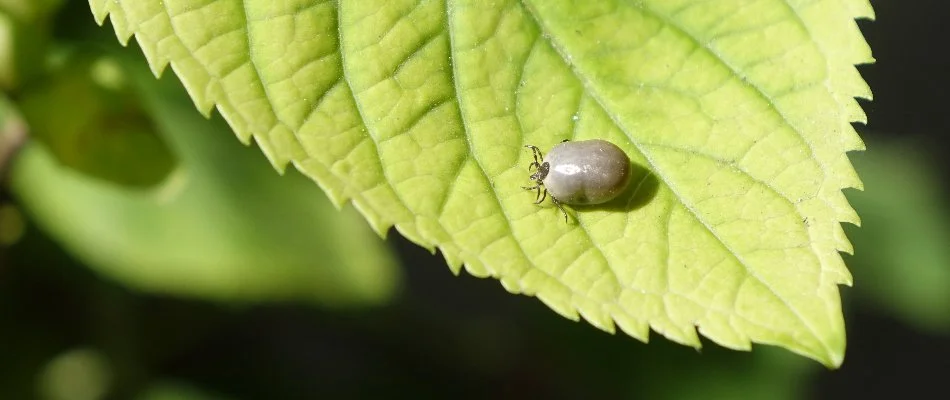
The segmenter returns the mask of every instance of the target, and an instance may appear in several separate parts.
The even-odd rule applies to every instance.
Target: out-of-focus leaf
[[[6,96],[0,95],[0,181],[6,176],[6,169],[11,159],[26,139],[27,135],[25,122],[20,114]]]
[[[46,367],[39,377],[39,391],[45,400],[103,400],[112,383],[112,376],[111,365],[106,356],[97,350],[80,348],[68,351],[55,357]]]
[[[870,97],[870,91],[853,66],[873,59],[853,19],[874,15],[866,0],[766,1],[470,1],[363,0],[274,2],[267,0],[90,0],[93,13],[101,23],[108,17],[122,42],[135,35],[156,73],[171,63],[202,112],[217,106],[242,141],[254,140],[278,169],[291,163],[318,182],[336,204],[351,200],[380,233],[393,226],[413,241],[428,248],[439,247],[453,270],[498,278],[508,291],[536,296],[560,314],[612,332],[617,328],[646,341],[651,329],[679,343],[700,347],[699,333],[732,349],[749,349],[752,342],[777,344],[835,367],[843,361],[845,338],[838,288],[852,279],[838,253],[852,249],[839,223],[859,221],[840,190],[861,185],[844,153],[864,147],[849,123],[866,118],[854,97]],[[630,190],[608,205],[576,208],[576,222],[564,224],[554,207],[538,208],[524,189],[531,155],[521,147],[532,143],[546,149],[563,139],[608,139],[627,151],[636,166]]]
[[[211,394],[196,387],[181,382],[167,381],[163,381],[150,386],[147,390],[135,399],[140,400],[222,400],[226,399],[225,397]]]
[[[18,208],[11,204],[7,204],[0,202],[0,247],[12,245],[18,241],[23,236],[25,225],[22,216]]]
[[[279,177],[253,151],[228,138],[228,129],[220,119],[208,121],[195,111],[172,78],[159,83],[142,66],[125,64],[144,109],[181,162],[180,168],[161,186],[151,191],[135,190],[90,178],[58,164],[47,148],[35,142],[24,148],[11,170],[11,186],[24,207],[45,230],[94,269],[129,285],[150,291],[238,301],[277,299],[309,299],[329,304],[359,304],[385,301],[395,290],[399,278],[386,248],[352,210],[337,211],[315,185],[298,175]]]
[[[31,137],[43,142],[60,163],[96,177],[128,186],[149,186],[161,182],[174,167],[174,158],[156,131],[156,123],[141,106],[137,94],[125,84],[121,68],[110,57],[89,57],[79,54],[65,56],[61,66],[55,69],[45,81],[28,89],[19,102],[23,115],[30,127]]]
[[[18,37],[17,36],[15,24],[11,17],[3,13],[0,13],[0,87],[7,89],[13,86],[16,79],[16,69],[15,64],[16,56],[15,43]]]
[[[63,4],[64,0],[0,0],[0,13],[9,15],[17,20],[27,23],[35,23],[50,16],[55,11]]]
[[[897,317],[926,330],[945,333],[950,332],[950,214],[947,210],[948,201],[946,180],[939,178],[932,165],[927,163],[926,150],[918,145],[896,141],[871,142],[871,151],[854,156],[853,162],[866,183],[865,192],[848,192],[848,197],[862,216],[862,227],[847,232],[853,239],[856,251],[851,260],[857,283],[855,294]]]
[[[818,372],[813,364],[804,363],[802,358],[794,358],[786,352],[780,353],[776,348],[762,348],[749,357],[714,357],[709,361],[684,362],[678,365],[674,360],[653,359],[653,364],[641,363],[645,382],[643,387],[631,387],[630,397],[673,400],[686,399],[721,400],[745,399],[768,400],[793,400],[806,398],[809,378]]]
[[[25,81],[40,74],[42,70],[40,66],[50,38],[50,16],[62,5],[62,0],[0,0],[0,89],[9,90],[14,89]]]

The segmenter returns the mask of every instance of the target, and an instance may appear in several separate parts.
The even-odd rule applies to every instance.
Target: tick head
[[[542,163],[538,164],[537,171],[530,175],[530,179],[536,182],[541,183],[547,176],[549,172],[550,165],[547,161]]]

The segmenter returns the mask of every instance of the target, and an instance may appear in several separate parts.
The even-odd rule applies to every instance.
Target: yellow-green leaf
[[[171,64],[202,111],[218,108],[244,143],[253,138],[277,169],[291,163],[316,181],[338,205],[351,200],[380,234],[392,226],[419,245],[440,248],[452,269],[498,278],[508,291],[536,296],[557,312],[613,333],[616,325],[630,335],[646,341],[650,328],[676,342],[699,347],[697,331],[725,347],[748,350],[752,342],[777,344],[835,367],[843,361],[845,337],[837,285],[852,282],[838,252],[852,250],[839,223],[859,221],[840,189],[861,186],[845,153],[864,147],[849,123],[865,119],[854,97],[871,97],[853,64],[873,61],[854,19],[873,15],[866,0],[764,1],[441,1],[89,0],[100,24],[108,17],[123,43],[134,34],[156,74]],[[576,207],[576,220],[565,224],[551,203],[535,207],[533,194],[524,190],[530,156],[521,146],[532,143],[545,150],[562,139],[610,139],[631,155],[636,176],[629,192],[603,207]]]

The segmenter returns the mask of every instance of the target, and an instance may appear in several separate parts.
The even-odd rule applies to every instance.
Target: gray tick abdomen
[[[544,158],[544,162],[549,164],[549,172],[543,180],[544,188],[559,201],[566,204],[585,205],[601,204],[617,197],[629,185],[630,173],[630,160],[620,148],[609,142],[601,140],[585,140],[587,141],[565,142],[554,146]]]

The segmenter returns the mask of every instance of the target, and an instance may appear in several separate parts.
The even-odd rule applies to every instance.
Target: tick
[[[553,147],[545,157],[537,146],[526,145],[533,153],[534,160],[528,167],[529,171],[535,171],[528,177],[536,184],[523,189],[537,191],[535,204],[541,204],[549,193],[552,201],[564,214],[566,222],[568,216],[562,205],[592,205],[605,203],[617,197],[629,185],[631,168],[629,157],[617,146],[607,141],[597,139],[580,141],[565,141]]]

